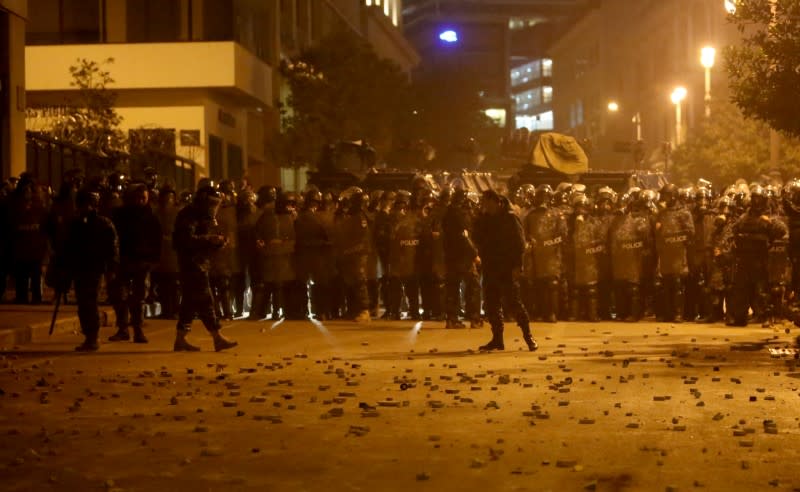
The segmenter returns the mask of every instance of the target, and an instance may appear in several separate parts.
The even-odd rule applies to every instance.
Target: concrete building
[[[28,106],[34,110],[68,104],[74,92],[68,68],[80,58],[98,61],[114,58],[107,67],[115,81],[113,85],[124,130],[141,134],[154,130],[174,132],[174,145],[165,150],[197,161],[199,174],[217,179],[248,177],[253,184],[278,183],[281,163],[274,161],[268,136],[275,134],[279,124],[278,102],[283,95],[279,61],[318,41],[332,30],[343,27],[351,28],[373,45],[380,56],[394,60],[407,71],[417,62],[416,54],[399,30],[401,1],[382,2],[362,0],[29,0],[30,19],[28,24],[25,72],[27,80]],[[27,122],[30,129],[42,124],[40,114],[33,110]]]
[[[25,21],[27,14],[26,0],[0,0],[0,179],[18,175],[25,170],[25,69]]]
[[[517,67],[532,68],[537,62],[541,65],[550,32],[544,25],[556,26],[582,9],[586,0],[493,0],[471,1],[447,0],[406,0],[404,18],[406,35],[422,56],[422,61],[415,73],[415,77],[427,77],[446,71],[457,71],[476,81],[488,115],[511,130],[518,123],[514,113],[519,110],[525,124],[532,124],[540,114],[533,111],[547,112],[546,103],[517,103],[517,98],[533,97],[532,91],[537,89],[533,84],[512,78]],[[456,38],[451,41],[440,38],[447,31],[452,31]]]
[[[644,155],[650,164],[664,161],[664,143],[673,146],[704,118],[705,70],[700,62],[701,48],[707,45],[715,47],[718,52],[737,39],[737,32],[725,22],[727,13],[722,2],[715,0],[667,0],[656,2],[631,2],[623,0],[604,0],[583,15],[554,43],[549,52],[553,62],[553,106],[556,131],[571,134],[589,143],[592,168],[621,169],[634,167],[632,142],[643,139]],[[714,100],[727,100],[727,82],[718,55],[716,65],[711,71],[711,93]],[[686,98],[681,103],[681,125],[676,125],[676,107],[669,96],[679,85],[687,90]]]

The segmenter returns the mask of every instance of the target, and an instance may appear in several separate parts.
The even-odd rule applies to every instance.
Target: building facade
[[[18,175],[25,170],[25,81],[24,77],[25,55],[25,20],[27,16],[27,6],[25,0],[0,0],[0,179]]]
[[[552,26],[556,26],[582,9],[586,0],[488,0],[477,2],[466,2],[455,0],[406,0],[404,20],[406,34],[422,56],[422,61],[414,76],[423,78],[441,73],[456,72],[466,76],[477,85],[488,115],[511,130],[520,126],[550,126],[549,101],[550,93],[547,77],[522,82],[529,67],[532,71],[538,63],[542,71],[549,71],[550,67],[545,56],[545,47],[550,41]],[[447,31],[452,31],[456,38],[449,42],[440,37]],[[520,77],[514,77],[514,72],[521,72]]]
[[[44,124],[37,109],[69,105],[74,95],[69,69],[79,59],[99,61],[114,59],[106,67],[115,81],[111,87],[117,94],[117,111],[123,117],[122,128],[134,137],[156,131],[173,133],[173,144],[165,150],[198,162],[198,175],[219,179],[238,179],[245,176],[254,184],[280,184],[280,162],[275,162],[270,139],[279,129],[279,104],[283,86],[279,72],[280,61],[315,43],[331,31],[342,28],[352,29],[373,45],[380,56],[392,59],[407,71],[416,63],[416,55],[392,19],[400,7],[397,1],[386,7],[362,0],[70,0],[29,0],[30,15],[27,32],[26,69],[29,115],[27,123],[29,130]]]
[[[571,134],[586,142],[591,154],[592,168],[623,169],[636,165],[634,154],[636,140],[642,140],[646,167],[666,165],[665,148],[672,147],[705,118],[705,70],[700,61],[702,47],[713,46],[719,54],[724,47],[736,41],[738,34],[726,21],[727,14],[723,2],[716,0],[674,0],[631,2],[620,0],[603,0],[576,21],[551,47],[549,54],[553,61],[553,107],[556,131]],[[727,82],[719,55],[710,73],[712,102],[728,99]],[[686,88],[686,98],[680,102],[680,125],[676,121],[676,106],[670,98],[676,87]]]

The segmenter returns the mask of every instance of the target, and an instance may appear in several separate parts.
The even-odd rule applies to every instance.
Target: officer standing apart
[[[174,351],[199,351],[198,347],[191,345],[186,339],[196,313],[213,338],[215,351],[219,351],[234,347],[239,344],[220,335],[221,327],[214,311],[209,275],[210,261],[215,252],[225,245],[225,235],[211,233],[216,226],[216,215],[221,202],[221,197],[217,191],[210,183],[198,189],[193,203],[180,211],[176,219],[173,240],[178,256],[182,294]]]
[[[82,188],[76,195],[77,216],[69,225],[63,251],[58,255],[56,263],[63,273],[61,280],[61,287],[69,286],[70,281],[74,281],[80,326],[85,338],[84,342],[76,348],[76,351],[88,352],[98,350],[98,336],[100,325],[100,318],[98,306],[98,296],[101,280],[104,275],[113,276],[119,262],[119,248],[116,230],[109,219],[98,214],[100,194]]]
[[[521,222],[509,209],[502,206],[503,202],[498,194],[491,189],[483,193],[483,213],[476,223],[476,238],[483,270],[484,306],[492,331],[492,340],[478,349],[483,350],[504,350],[502,305],[508,306],[522,331],[523,337],[530,351],[534,351],[539,348],[530,331],[528,314],[521,302],[519,292],[519,280],[521,275],[522,257],[525,247],[525,242]]]

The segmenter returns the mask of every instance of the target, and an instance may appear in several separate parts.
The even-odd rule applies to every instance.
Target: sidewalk
[[[46,304],[36,306],[32,305],[0,304],[0,348],[7,348],[15,345],[46,340],[48,336],[54,305]],[[80,327],[77,312],[77,306],[61,304],[53,333],[63,333],[80,332]],[[100,306],[100,313],[101,326],[112,326],[115,320],[113,309],[109,306]]]

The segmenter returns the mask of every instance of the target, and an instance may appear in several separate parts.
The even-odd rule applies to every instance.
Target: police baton
[[[64,293],[60,289],[56,289],[56,297],[54,310],[52,316],[51,322],[49,330],[49,336],[52,336],[54,329],[62,297]]]

